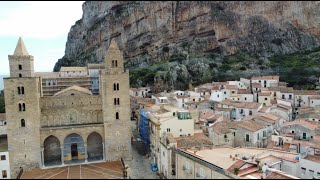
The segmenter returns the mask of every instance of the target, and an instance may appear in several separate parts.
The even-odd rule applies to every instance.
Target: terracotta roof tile
[[[251,80],[278,80],[279,82],[279,76],[255,76],[257,77],[252,77]]]
[[[254,132],[255,132],[261,129],[266,128],[264,127],[266,126],[261,123],[251,120],[242,120],[244,121],[240,121],[238,124],[238,126],[249,131]]]

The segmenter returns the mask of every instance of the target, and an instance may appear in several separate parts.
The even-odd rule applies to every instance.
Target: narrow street
[[[151,160],[145,156],[147,154],[146,147],[145,147],[143,142],[141,141],[137,141],[137,137],[139,137],[136,127],[135,121],[131,121],[132,123],[132,130],[134,138],[133,142],[132,143],[132,161],[128,161],[125,163],[129,165],[128,174],[131,179],[160,179],[156,172],[152,172],[151,167]]]

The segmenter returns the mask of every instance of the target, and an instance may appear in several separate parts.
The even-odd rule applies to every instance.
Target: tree
[[[4,94],[3,89],[0,93],[0,113],[5,113],[5,107]]]

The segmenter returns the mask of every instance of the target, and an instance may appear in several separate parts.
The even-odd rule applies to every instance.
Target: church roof
[[[16,48],[13,55],[20,56],[25,56],[29,55],[24,43],[21,37],[19,37],[18,44],[17,42]]]
[[[93,95],[91,91],[85,88],[78,86],[74,85],[72,86],[67,88],[60,91],[53,95],[56,96],[57,96],[66,92],[72,90],[78,91],[89,95]]]

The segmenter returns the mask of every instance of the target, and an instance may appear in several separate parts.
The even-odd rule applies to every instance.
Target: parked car
[[[153,172],[157,172],[158,170],[157,165],[153,163],[151,163],[151,169]]]

